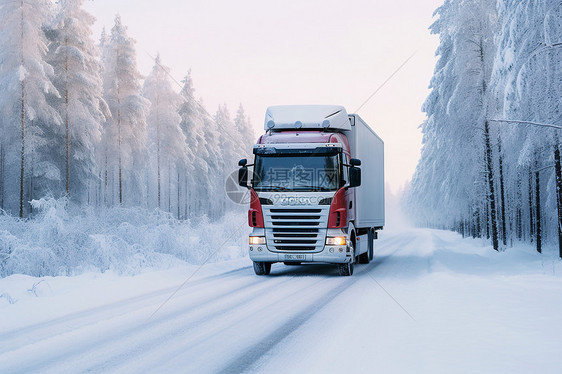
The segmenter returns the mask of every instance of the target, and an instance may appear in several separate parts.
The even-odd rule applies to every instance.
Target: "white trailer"
[[[374,131],[371,127],[364,122],[358,114],[350,114],[351,130],[347,135],[350,145],[351,153],[352,157],[362,161],[362,166],[361,187],[356,189],[355,226],[360,228],[367,227],[372,227],[376,229],[382,229],[385,224],[384,174],[384,142]]]

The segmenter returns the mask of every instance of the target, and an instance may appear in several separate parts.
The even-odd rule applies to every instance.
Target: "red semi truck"
[[[249,237],[249,251],[256,275],[269,275],[272,263],[282,262],[288,265],[312,263],[329,263],[338,265],[340,275],[352,275],[355,262],[370,263],[374,254],[374,241],[385,223],[384,190],[384,142],[357,114],[348,114],[342,106],[317,105],[274,106],[267,109],[264,127],[266,133],[260,137],[253,149],[255,159],[253,165],[248,165],[247,160],[240,160],[239,184],[250,189],[251,197],[248,221],[253,230]]]

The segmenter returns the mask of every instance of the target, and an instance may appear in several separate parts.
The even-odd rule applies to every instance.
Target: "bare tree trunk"
[[[0,143],[0,209],[4,210],[4,201],[5,187],[4,189],[5,183],[5,152],[4,145]]]
[[[533,242],[535,231],[534,212],[533,197],[532,193],[533,189],[532,185],[533,183],[533,175],[531,167],[529,167],[528,193],[529,213],[529,220],[530,228],[529,232],[530,236],[530,241]]]
[[[556,142],[554,155],[555,161],[556,187],[557,200],[558,224],[558,235],[559,253],[559,257],[562,258],[562,172],[560,152],[560,148],[559,144],[558,137],[556,137]]]
[[[158,104],[158,96],[157,98],[157,110],[156,114],[157,128],[157,189],[158,207],[160,210],[161,206],[161,165],[160,142],[160,125],[159,121]]]
[[[25,100],[24,85],[24,81],[22,79],[22,94],[21,117],[21,154],[20,177],[20,196],[19,217],[23,219],[23,212],[24,190],[24,184],[25,162]]]
[[[188,219],[191,215],[191,201],[192,191],[190,194],[187,178],[187,173],[185,176],[185,218]]]
[[[118,166],[119,200],[120,205],[123,203],[122,188],[122,168],[121,133],[121,120],[120,95],[119,82],[118,85],[117,91],[118,111],[118,155],[119,159],[118,162]]]
[[[23,208],[24,192],[25,152],[25,78],[21,82],[21,154],[20,177],[20,196],[19,217],[23,219]],[[23,49],[24,31],[23,26],[24,22],[23,5],[24,7],[23,0],[21,2],[22,15],[21,13],[21,63],[24,67]]]
[[[66,136],[66,194],[69,195],[70,177],[70,132],[69,113],[68,115],[69,107],[69,101],[68,78],[68,53],[66,53],[65,60],[65,114]],[[68,48],[68,36],[65,39],[65,44]]]
[[[480,212],[478,208],[476,211],[475,218],[476,222],[475,223],[475,233],[474,237],[481,237],[481,230]]]
[[[522,184],[521,173],[517,173],[517,178],[519,179],[519,183],[516,184],[520,187],[517,190],[517,194],[516,201],[517,199],[516,215],[516,232],[517,238],[520,242],[523,238],[523,227],[522,223],[523,219],[522,214],[522,208],[523,204],[522,195],[523,197],[521,186],[522,188]]]
[[[178,221],[180,218],[180,190],[181,186],[180,181],[180,173],[178,169],[177,172],[177,215]]]
[[[486,222],[486,239],[490,239],[490,202],[488,201],[488,197],[486,196],[485,212]]]
[[[542,253],[542,230],[541,226],[540,203],[540,184],[539,171],[537,170],[535,173],[535,187],[536,209],[536,244],[537,252]],[[535,164],[536,168],[538,169],[538,160]]]
[[[503,168],[503,158],[501,144],[501,138],[498,143],[499,151],[499,165],[500,187],[501,209],[501,217],[502,237],[503,245],[506,246],[507,244],[506,219],[507,220],[506,214],[505,203],[504,183]]]
[[[171,168],[170,161],[168,161],[168,212],[171,213]]]
[[[490,143],[489,126],[487,119],[485,122],[485,135],[486,157],[486,161],[488,177],[489,193],[488,198],[490,205],[490,211],[492,239],[493,247],[497,252],[499,248],[498,241],[497,218],[495,195],[493,175],[492,151]]]
[[[33,176],[34,174],[33,169],[33,165],[34,163],[32,159],[31,162],[31,174],[29,178],[29,183],[28,200],[31,201],[32,201],[34,196],[33,189]],[[29,210],[29,216],[32,216],[33,214],[33,207],[30,203]]]
[[[107,200],[108,180],[108,160],[107,149],[105,145],[104,147],[105,156],[104,159],[104,182],[105,184],[103,192],[104,194],[104,205],[107,206]]]

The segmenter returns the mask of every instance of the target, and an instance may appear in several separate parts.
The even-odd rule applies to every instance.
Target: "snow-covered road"
[[[412,229],[394,233],[384,233],[376,244],[375,261],[368,265],[357,265],[353,277],[339,277],[335,267],[326,265],[294,266],[274,265],[270,277],[255,277],[248,258],[206,266],[182,287],[178,288],[197,268],[193,267],[151,272],[132,277],[120,277],[113,274],[87,274],[77,277],[35,278],[14,275],[0,281],[0,373],[61,373],[100,372],[137,373],[141,372],[226,373],[254,372],[265,373],[302,373],[487,372],[558,373],[562,364],[562,267],[560,261],[548,256],[540,256],[525,248],[510,249],[504,253],[495,253],[476,240],[463,239],[451,232]]]

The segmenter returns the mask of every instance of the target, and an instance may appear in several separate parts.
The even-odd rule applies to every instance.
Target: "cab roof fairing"
[[[348,114],[343,106],[331,105],[285,105],[281,106],[270,106],[266,112],[264,124],[264,130],[274,132],[288,130],[316,130],[339,131],[351,131],[351,125]]]

